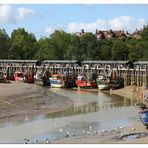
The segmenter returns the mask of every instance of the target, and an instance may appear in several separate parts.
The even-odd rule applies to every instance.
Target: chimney
[[[81,33],[84,34],[84,29],[81,29]]]

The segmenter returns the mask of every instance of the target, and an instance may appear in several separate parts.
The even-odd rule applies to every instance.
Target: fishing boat
[[[141,122],[146,126],[147,129],[148,127],[148,109],[145,104],[141,103],[139,113]]]
[[[125,87],[124,86],[124,79],[120,78],[118,78],[114,80],[110,80],[109,84],[108,85],[110,89],[117,89]]]
[[[34,74],[30,71],[28,71],[24,73],[24,82],[27,83],[34,83]]]
[[[86,76],[80,75],[78,75],[76,82],[77,87],[80,88],[96,88],[97,86],[96,82],[90,79],[87,79]]]
[[[63,72],[58,74],[52,74],[50,78],[50,81],[51,87],[56,87],[63,88],[61,87],[68,88],[76,87],[76,85],[74,77],[70,72],[66,71]]]
[[[45,71],[41,70],[42,71],[37,71],[35,75],[34,76],[34,83],[39,85],[46,86],[50,86],[50,81],[48,73],[45,69]]]
[[[109,78],[102,75],[99,75],[96,81],[97,81],[97,85],[99,90],[106,90],[110,89],[109,84],[110,81]]]
[[[13,78],[14,76],[14,81],[21,81],[22,83],[23,79],[23,72],[17,71],[15,71],[14,74]]]
[[[63,75],[59,74],[54,74],[49,78],[50,80],[50,86],[56,88],[60,88],[64,87],[64,84]]]
[[[0,82],[3,83],[1,82],[6,82],[5,79],[4,74],[1,70],[0,72]]]
[[[7,65],[6,72],[6,80],[14,80],[13,70],[12,65],[8,66]]]

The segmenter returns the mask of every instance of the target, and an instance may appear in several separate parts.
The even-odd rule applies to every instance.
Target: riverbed
[[[46,142],[53,143],[63,138],[79,137],[80,136],[90,135],[93,133],[101,131],[109,131],[120,127],[124,127],[129,126],[136,123],[139,123],[139,119],[136,106],[137,100],[118,96],[119,95],[114,95],[109,93],[105,93],[97,91],[92,92],[85,90],[81,90],[73,89],[75,90],[68,89],[44,88],[50,92],[55,93],[68,98],[73,102],[73,105],[62,111],[58,111],[53,113],[39,114],[31,116],[27,116],[27,115],[23,118],[19,120],[14,120],[8,119],[4,122],[0,123],[0,143],[42,143]]]

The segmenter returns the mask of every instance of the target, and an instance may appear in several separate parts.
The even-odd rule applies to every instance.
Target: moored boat
[[[1,70],[0,73],[0,82],[6,82],[6,80],[4,76],[4,74]]]
[[[118,78],[114,80],[110,80],[109,84],[108,85],[110,89],[117,89],[125,87],[124,86],[124,79],[120,78]]]
[[[143,124],[148,128],[148,108],[144,109],[143,109],[139,111],[140,119]]]
[[[14,80],[13,70],[12,65],[8,66],[7,65],[6,72],[6,80]]]
[[[51,87],[60,88],[64,87],[64,84],[63,75],[57,74],[53,74],[50,78],[50,85]]]
[[[41,71],[37,71],[35,75],[34,76],[34,83],[39,85],[46,86],[50,86],[50,81],[48,72],[45,70],[44,73],[42,69]]]
[[[24,82],[27,83],[34,83],[34,73],[30,71],[28,71],[24,73]]]
[[[96,81],[97,81],[97,85],[99,90],[106,90],[110,89],[109,84],[110,81],[109,78],[102,75],[99,75]]]
[[[15,81],[21,81],[22,83],[23,79],[23,72],[17,71],[15,73],[14,71],[14,76],[13,76]]]
[[[77,87],[80,88],[96,88],[97,86],[96,82],[95,81],[86,79],[86,77],[81,75],[78,75],[76,82]]]

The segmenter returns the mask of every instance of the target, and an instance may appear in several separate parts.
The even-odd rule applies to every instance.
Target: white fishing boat
[[[38,70],[34,76],[34,83],[39,85],[46,86],[50,86],[50,83],[49,76],[46,76],[46,71],[43,72],[43,70],[39,71]]]
[[[50,78],[50,85],[51,87],[60,88],[64,87],[63,75],[57,74],[53,74]]]
[[[108,90],[109,88],[109,82],[110,82],[109,78],[102,75],[99,75],[96,81],[97,81],[97,85],[99,90]]]

